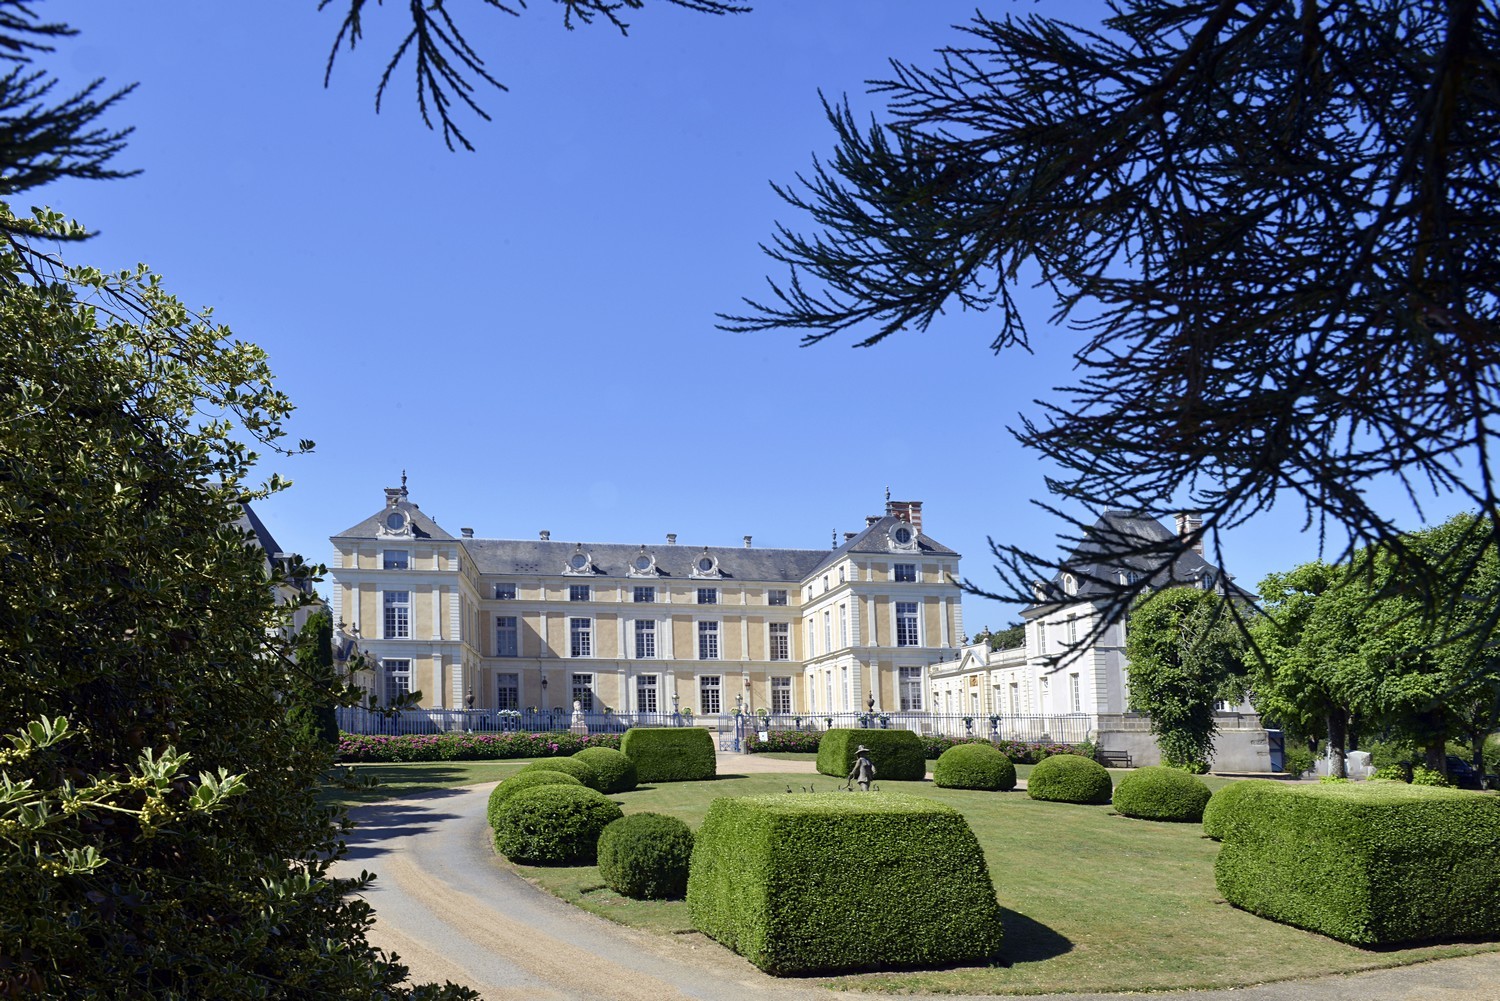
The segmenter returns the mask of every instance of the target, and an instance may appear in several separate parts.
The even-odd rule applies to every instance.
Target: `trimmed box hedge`
[[[1136,769],[1124,777],[1114,788],[1112,801],[1116,811],[1125,816],[1147,820],[1196,823],[1202,820],[1205,808],[1213,794],[1202,780],[1182,769],[1162,766],[1149,766]]]
[[[1048,757],[1034,766],[1027,779],[1027,789],[1029,797],[1036,800],[1098,805],[1111,803],[1113,787],[1111,776],[1103,766],[1092,760],[1075,754],[1061,754]]]
[[[546,785],[562,785],[584,788],[584,783],[572,775],[557,771],[527,771],[523,770],[499,783],[492,791],[488,799],[487,820],[492,829],[496,825],[500,807],[514,795],[526,789]]]
[[[580,786],[547,784],[519,791],[499,806],[492,825],[496,849],[509,860],[533,864],[591,864],[595,861],[599,837],[608,824],[621,818],[623,813],[619,806],[595,790]]]
[[[599,836],[597,862],[600,877],[609,888],[622,895],[637,899],[676,899],[685,895],[694,840],[693,833],[686,823],[675,817],[658,813],[644,812],[626,816],[609,824]]]
[[[1000,910],[981,848],[963,816],[951,807],[923,798],[899,793],[853,794],[843,792],[716,799],[697,835],[686,895],[693,926],[774,975],[803,975],[855,970],[932,967],[989,960],[996,955],[1002,934]]]
[[[1014,765],[1006,755],[989,744],[972,743],[957,745],[945,750],[939,758],[933,770],[933,781],[938,787],[992,791],[1011,791],[1018,784]]]
[[[1344,783],[1296,786],[1269,783],[1241,797],[1226,828],[1215,868],[1218,890],[1231,904],[1261,916],[1357,945],[1370,946],[1453,937],[1493,937],[1500,934],[1500,798],[1482,793],[1390,783]]]
[[[588,787],[597,791],[602,791],[599,774],[590,764],[575,757],[565,757],[561,758],[546,758],[524,766],[517,774],[523,774],[541,771],[559,772],[571,775]]]
[[[638,783],[705,780],[716,777],[716,754],[712,736],[708,730],[696,727],[636,727],[627,730],[621,741],[621,750],[633,760],[636,766]]]
[[[632,791],[638,786],[638,774],[634,761],[622,752],[614,749],[598,747],[581,749],[573,757],[593,768],[598,776],[598,791],[610,794]]]
[[[1217,840],[1222,840],[1226,829],[1237,817],[1242,803],[1247,799],[1252,798],[1258,789],[1277,786],[1278,780],[1251,779],[1232,782],[1215,792],[1204,809],[1202,820],[1204,836]]]
[[[856,759],[856,748],[862,744],[869,748],[871,761],[876,768],[875,781],[922,781],[926,774],[926,759],[921,739],[913,732],[906,730],[835,729],[825,732],[819,744],[816,766],[819,772],[842,780],[846,779]]]

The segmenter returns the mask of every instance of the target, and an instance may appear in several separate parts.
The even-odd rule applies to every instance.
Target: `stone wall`
[[[1216,740],[1211,768],[1214,772],[1270,774],[1272,770],[1267,735],[1257,714],[1219,713],[1218,718],[1219,732]],[[1146,717],[1136,714],[1100,715],[1095,740],[1100,750],[1124,752],[1130,755],[1133,766],[1161,765],[1160,754]]]

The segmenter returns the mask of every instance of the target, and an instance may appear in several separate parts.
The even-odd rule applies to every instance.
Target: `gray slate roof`
[[[956,552],[940,544],[924,534],[917,534],[917,553],[895,553],[889,549],[886,541],[889,531],[898,523],[904,523],[904,519],[893,516],[886,516],[878,519],[841,546],[831,551],[810,573],[815,573],[844,555],[849,553],[885,555],[898,559],[904,556],[937,555],[959,556]]]
[[[569,561],[580,545],[583,552],[591,557],[594,576],[625,577],[642,550],[639,544],[473,539],[464,539],[462,543],[481,574],[524,574],[563,575]],[[646,552],[655,558],[655,577],[664,580],[689,580],[697,561],[706,554],[717,559],[717,569],[727,579],[741,581],[801,582],[827,557],[827,550],[717,547],[696,547],[689,545],[647,545]],[[569,574],[585,582],[589,575]],[[651,577],[638,577],[643,584],[650,583]],[[712,579],[704,579],[704,586],[712,586]]]
[[[445,540],[454,540],[453,536],[444,530],[431,518],[423,513],[403,496],[394,504],[394,509],[400,510],[408,514],[415,537],[424,539]],[[367,539],[377,537],[387,515],[393,508],[385,507],[353,526],[335,535],[331,538],[356,538]]]
[[[262,521],[249,504],[241,504],[241,516],[235,520],[235,528],[253,533],[259,546],[265,554],[268,560],[273,556],[282,552],[281,548]]]

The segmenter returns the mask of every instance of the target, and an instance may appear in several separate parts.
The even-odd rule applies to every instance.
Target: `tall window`
[[[893,565],[893,579],[897,582],[916,582],[916,565],[909,563],[897,563]]]
[[[767,604],[771,606],[786,606],[788,603],[788,591],[784,589],[772,589],[767,591]]]
[[[806,622],[806,656],[810,658],[814,655],[815,651],[814,645],[815,629],[813,621],[810,617]]]
[[[574,602],[589,601],[591,596],[591,592],[590,585],[585,584],[581,585],[569,585],[569,600]]]
[[[721,710],[721,676],[701,676],[700,681],[700,712],[706,714],[719,714]]]
[[[1044,714],[1050,712],[1050,678],[1045,676],[1040,679],[1039,692],[1040,711]]]
[[[1070,711],[1076,713],[1082,712],[1080,675],[1072,672],[1069,676],[1069,689]]]
[[[635,623],[635,658],[651,659],[656,657],[656,622],[652,620],[645,620],[637,619]]]
[[[715,621],[699,621],[698,626],[698,658],[702,660],[711,660],[719,658],[719,623]]]
[[[570,657],[592,657],[592,620],[584,617],[570,618]]]
[[[496,708],[502,710],[519,710],[519,675],[515,673],[498,673],[497,678],[497,699]]]
[[[823,629],[824,647],[825,651],[833,649],[832,643],[831,610],[824,610],[823,615]]]
[[[411,693],[411,660],[383,659],[381,663],[385,673],[384,685],[385,705],[394,705],[401,697]]]
[[[918,603],[912,602],[896,602],[896,646],[919,646],[918,613]]]
[[[770,623],[769,628],[769,659],[773,661],[785,661],[790,659],[789,636],[789,623]]]
[[[1010,712],[1012,716],[1020,716],[1020,690],[1019,682],[1011,682],[1009,688]]]
[[[384,550],[383,555],[383,569],[388,570],[404,570],[409,569],[409,550]]]
[[[658,675],[654,674],[637,675],[636,686],[636,711],[643,713],[658,713]]]
[[[592,712],[594,708],[594,698],[593,689],[594,675],[590,673],[574,673],[571,677],[572,683],[571,688],[573,701],[580,703],[583,711]]]
[[[844,583],[846,578],[846,571],[844,566],[840,566],[838,570],[838,580],[840,584]]]
[[[921,711],[923,703],[922,698],[922,670],[918,667],[901,667],[899,671],[899,691],[900,707],[902,711]]]
[[[496,637],[495,656],[500,657],[515,657],[519,656],[518,637],[518,619],[514,616],[498,616],[496,620]]]
[[[1077,637],[1077,618],[1070,616],[1066,621],[1066,633],[1068,644],[1076,643]]]
[[[409,638],[411,622],[410,591],[384,591],[384,638]]]
[[[770,709],[773,714],[790,714],[792,710],[791,688],[793,680],[789,677],[772,677],[771,682],[771,702]]]
[[[697,598],[698,604],[718,604],[718,588],[697,588]]]
[[[493,596],[495,600],[515,600],[516,596],[516,586],[512,583],[498,583],[494,585]]]
[[[841,603],[838,607],[839,635],[840,646],[845,647],[849,646],[848,628],[847,605]]]
[[[637,603],[654,603],[656,600],[656,588],[653,586],[635,586],[633,600]]]

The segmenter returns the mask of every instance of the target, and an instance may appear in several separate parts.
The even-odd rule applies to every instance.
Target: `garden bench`
[[[1096,753],[1102,764],[1108,767],[1125,768],[1133,767],[1130,754],[1126,751],[1108,750],[1101,750]]]

